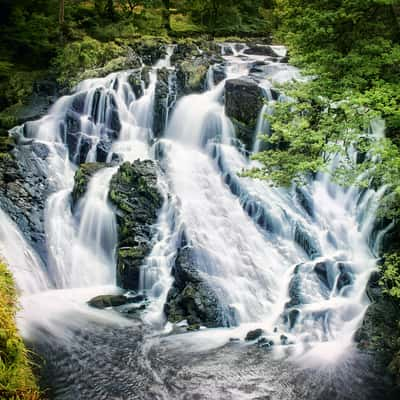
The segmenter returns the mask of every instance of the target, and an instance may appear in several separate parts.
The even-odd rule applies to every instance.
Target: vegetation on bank
[[[11,274],[4,263],[0,261],[0,398],[12,400],[37,400],[41,398],[32,370],[28,352],[23,342],[17,329],[15,319],[17,308],[17,295],[13,278]]]
[[[27,99],[35,93],[35,83],[39,80],[58,80],[59,85],[71,87],[74,82],[70,80],[86,69],[108,67],[109,71],[117,66],[107,64],[119,58],[122,63],[129,55],[128,47],[154,38],[166,40],[179,40],[189,37],[210,37],[231,35],[246,36],[266,35],[272,28],[272,0],[266,0],[110,0],[38,0],[33,2],[28,0],[1,0],[0,31],[2,39],[0,46],[0,129],[8,129],[16,124],[18,120],[17,116]]]

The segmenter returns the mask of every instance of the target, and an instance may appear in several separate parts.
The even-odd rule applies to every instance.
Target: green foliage
[[[385,261],[382,270],[382,277],[380,283],[383,288],[384,293],[385,293],[392,297],[396,300],[400,300],[400,253],[393,253],[384,256]]]
[[[103,43],[89,37],[85,37],[80,41],[76,41],[68,44],[62,49],[58,53],[53,62],[54,67],[58,72],[59,82],[64,85],[68,85],[70,79],[75,76],[80,72],[90,69],[101,67],[105,65],[109,61],[125,54],[124,49],[113,42]]]
[[[16,301],[16,292],[12,276],[6,267],[4,263],[0,262],[0,398],[4,399],[27,400],[38,400],[40,397],[32,371],[27,351],[17,329],[15,321],[15,316],[17,308]]]
[[[398,146],[400,139],[400,90],[398,78],[400,74],[400,39],[398,19],[393,0],[349,0],[345,1],[312,0],[305,3],[300,0],[276,0],[276,15],[279,19],[280,25],[278,36],[288,45],[292,63],[298,64],[313,79],[306,82],[289,85],[281,89],[293,100],[286,104],[278,103],[275,108],[275,114],[271,117],[272,135],[264,138],[269,149],[253,157],[262,162],[262,167],[250,172],[252,176],[271,179],[277,184],[289,185],[293,180],[302,181],[308,175],[327,168],[336,155],[340,155],[340,163],[335,171],[335,179],[342,185],[358,184],[364,187],[372,182],[376,185],[387,184],[389,194],[385,197],[381,213],[388,218],[400,217],[399,197],[400,193],[400,156]],[[382,139],[368,132],[369,123],[378,117],[385,120],[389,139]],[[366,161],[360,164],[352,155],[352,148],[357,149]],[[367,171],[363,180],[357,179],[360,173]]]

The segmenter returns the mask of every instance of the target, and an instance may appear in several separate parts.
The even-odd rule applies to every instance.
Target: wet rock
[[[290,311],[287,316],[287,320],[289,327],[289,329],[293,329],[300,317],[301,312],[297,309],[294,309]]]
[[[128,81],[135,95],[136,99],[138,99],[143,96],[144,92],[144,87],[142,79],[142,72],[140,69],[139,71],[135,71],[130,74],[128,78]]]
[[[278,58],[280,56],[270,47],[272,46],[266,45],[257,44],[253,45],[249,45],[249,49],[244,50],[244,54],[253,55],[258,55],[265,56],[274,57]]]
[[[75,173],[74,180],[74,185],[71,196],[72,198],[72,207],[74,208],[82,197],[83,197],[87,190],[89,183],[91,179],[97,172],[106,167],[110,166],[109,164],[101,163],[84,163],[86,164],[81,164]]]
[[[154,65],[159,59],[163,58],[166,54],[167,49],[165,44],[159,41],[155,40],[144,40],[146,41],[138,42],[134,43],[131,45],[135,52],[138,54],[145,65],[150,66]]]
[[[318,258],[321,254],[320,248],[318,242],[308,234],[308,232],[301,226],[298,223],[295,228],[294,237],[295,242],[301,247],[302,247],[306,254],[312,259]]]
[[[52,182],[48,178],[48,170],[46,159],[49,153],[47,146],[45,144],[32,142],[31,144],[19,145],[14,148],[11,153],[4,153],[0,154],[0,206],[18,226],[23,235],[44,261],[47,257],[46,240],[44,230],[44,212],[47,198],[55,189]]]
[[[315,217],[314,208],[314,203],[312,197],[303,189],[297,186],[296,186],[295,190],[296,198],[298,202],[301,206],[307,213],[310,217],[314,218]]]
[[[351,267],[347,264],[341,262],[336,264],[339,270],[339,276],[337,280],[337,290],[340,291],[344,288],[353,284],[354,278],[352,272]]]
[[[258,339],[257,344],[259,347],[264,348],[271,348],[274,344],[273,340],[263,337],[262,337]]]
[[[225,66],[223,65],[218,64],[213,66],[213,76],[214,84],[216,85],[223,81],[223,80],[227,78],[226,72],[225,70]]]
[[[155,137],[160,137],[164,131],[169,113],[176,101],[177,95],[177,88],[175,71],[171,71],[165,68],[158,71],[158,78],[155,90],[154,109],[153,130]]]
[[[329,273],[328,269],[330,268],[328,260],[323,262],[320,262],[316,263],[314,267],[314,271],[317,275],[320,280],[324,285],[330,289],[332,288],[332,286],[329,277]]]
[[[245,338],[245,341],[251,341],[259,339],[264,333],[265,332],[261,329],[259,328],[248,332]]]
[[[123,295],[101,295],[92,299],[87,303],[94,308],[103,309],[110,307],[118,307],[129,303],[130,302],[129,298]]]
[[[256,126],[259,113],[263,105],[263,94],[262,90],[255,81],[247,77],[232,79],[226,80],[225,91],[225,108],[227,116],[230,117],[237,128],[237,137],[245,144],[247,149],[250,150],[252,146],[254,137],[254,131]]]
[[[169,321],[175,323],[186,319],[190,325],[199,324],[208,327],[213,327],[230,326],[235,323],[233,314],[231,309],[222,306],[215,292],[207,283],[198,270],[196,257],[192,248],[186,247],[179,250],[172,273],[175,279],[174,283],[168,294],[164,310]]]
[[[281,345],[285,346],[289,344],[289,338],[285,335],[282,334],[280,337],[280,339]]]
[[[208,69],[210,65],[210,61],[205,57],[201,58],[197,58],[191,61],[184,61],[178,64],[176,68],[177,88],[178,93],[178,97],[194,93],[199,93],[203,92],[206,88],[206,80]]]
[[[123,288],[137,290],[139,285],[140,273],[141,266],[151,250],[151,240],[153,235],[152,226],[156,223],[158,212],[162,204],[162,198],[157,186],[157,177],[156,166],[154,162],[148,161],[136,161],[132,163],[126,162],[120,166],[119,170],[112,178],[110,185],[109,199],[116,208],[116,213],[118,228],[117,267],[117,284]]]

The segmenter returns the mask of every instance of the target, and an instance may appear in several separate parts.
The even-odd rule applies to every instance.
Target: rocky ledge
[[[153,227],[157,220],[158,212],[162,205],[162,198],[157,185],[157,177],[156,164],[149,160],[144,161],[124,162],[111,180],[109,196],[111,203],[115,206],[118,228],[117,269],[117,284],[124,289],[136,290],[139,288],[140,270],[144,260],[150,252],[152,247]]]

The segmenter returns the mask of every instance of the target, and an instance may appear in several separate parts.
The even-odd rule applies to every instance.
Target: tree
[[[64,24],[65,8],[65,1],[63,0],[59,0],[59,24],[62,25]]]
[[[167,31],[171,31],[170,16],[170,0],[162,0],[163,4],[163,16],[164,26]]]

